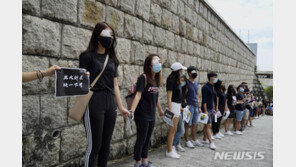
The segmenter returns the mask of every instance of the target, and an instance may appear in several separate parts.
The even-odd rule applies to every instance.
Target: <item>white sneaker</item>
[[[178,144],[176,147],[177,150],[181,152],[185,152],[185,149],[180,145],[182,144]]]
[[[220,131],[218,134],[221,138],[224,137],[224,136]]]
[[[253,124],[251,125],[249,126],[251,127],[255,127],[255,125]]]
[[[240,135],[244,134],[240,131],[235,131],[235,134]]]
[[[209,140],[208,139],[206,140],[202,140],[202,143],[205,144],[209,144]]]
[[[213,150],[217,149],[216,148],[216,147],[213,142],[211,142],[209,148]]]
[[[192,142],[191,141],[187,141],[186,143],[186,147],[194,149],[192,148],[195,148]]]
[[[233,136],[232,135],[234,134],[230,132],[232,131],[228,131],[224,134],[227,135]]]
[[[196,141],[192,141],[193,144],[197,146],[202,147],[205,145],[203,144],[198,140],[194,140]]]
[[[179,156],[176,152],[172,151],[169,153],[166,151],[166,157],[177,159],[178,159],[180,158],[180,154]]]
[[[221,139],[221,137],[217,134],[213,136],[215,139]]]
[[[216,139],[214,135],[211,135],[211,139],[214,140]]]

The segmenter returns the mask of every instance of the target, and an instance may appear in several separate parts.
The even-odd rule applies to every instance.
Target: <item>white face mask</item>
[[[214,78],[213,83],[217,83],[218,79],[219,78]]]

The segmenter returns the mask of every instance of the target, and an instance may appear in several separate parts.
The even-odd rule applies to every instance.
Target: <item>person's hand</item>
[[[60,66],[54,65],[52,66],[46,70],[42,72],[44,76],[51,76],[55,74],[55,70],[59,70],[62,68],[58,67]]]
[[[203,112],[202,111],[200,107],[197,109],[199,109],[199,113]]]
[[[159,115],[161,118],[165,115],[164,114],[163,110],[161,110],[159,111]]]
[[[123,109],[119,109],[120,113],[126,118],[128,118],[130,115],[129,111],[125,108],[121,108]]]
[[[131,121],[135,120],[134,119],[134,112],[132,112],[131,115]]]
[[[87,71],[86,74],[89,78],[90,76],[90,72]]]

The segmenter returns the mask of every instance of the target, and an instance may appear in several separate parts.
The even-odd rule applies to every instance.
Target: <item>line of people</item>
[[[151,137],[154,129],[157,110],[160,117],[165,116],[159,100],[159,94],[162,81],[161,69],[162,71],[161,57],[156,54],[150,54],[145,60],[142,74],[138,76],[133,88],[135,88],[131,105],[127,110],[123,105],[117,80],[118,75],[117,68],[119,64],[115,51],[116,39],[114,30],[105,22],[99,22],[94,29],[88,47],[79,57],[79,68],[85,68],[88,72],[91,83],[101,71],[107,54],[110,56],[105,70],[95,85],[91,89],[94,93],[90,100],[83,118],[87,139],[87,149],[85,155],[85,167],[106,167],[110,151],[110,145],[115,125],[117,114],[117,107],[121,114],[125,117],[135,121],[137,132],[137,137],[134,149],[134,153],[135,167],[153,167],[152,163],[148,159],[148,150]],[[248,121],[252,127],[253,110],[253,96],[249,91],[246,83],[243,83],[236,88],[230,84],[226,93],[225,83],[217,78],[217,74],[213,72],[209,72],[207,76],[208,82],[201,88],[202,100],[199,99],[199,88],[197,80],[197,69],[193,66],[186,68],[180,63],[176,62],[171,65],[171,72],[166,81],[167,105],[168,110],[174,113],[173,122],[173,126],[169,126],[167,138],[167,147],[166,156],[172,158],[181,158],[177,151],[186,151],[182,146],[180,141],[182,136],[185,134],[186,147],[191,148],[197,147],[202,147],[207,143],[211,149],[217,149],[213,140],[220,139],[224,136],[220,131],[220,125],[223,117],[216,118],[219,111],[222,116],[225,112],[229,111],[230,113],[225,123],[225,135],[234,135],[230,130],[230,124],[235,120],[235,134],[241,135]],[[205,113],[209,118],[204,127],[204,135],[201,142],[197,138],[198,119],[201,113]],[[26,81],[43,78],[43,73],[40,71],[30,73],[30,77],[23,77],[23,81]],[[189,110],[190,114],[189,121],[184,124],[183,115],[184,110]],[[55,66],[50,69],[51,76],[54,70],[58,70],[60,67]],[[190,140],[189,134],[190,130],[192,135],[192,140]]]

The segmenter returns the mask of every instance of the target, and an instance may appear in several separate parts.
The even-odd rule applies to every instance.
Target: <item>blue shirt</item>
[[[197,81],[194,81],[194,83],[189,80],[188,81],[188,88],[187,86],[188,90],[186,97],[187,103],[188,105],[192,105],[197,107],[198,103],[197,97],[198,89],[199,89]]]
[[[203,105],[206,104],[207,108],[207,110],[208,112],[213,109],[214,109],[214,104],[216,100],[216,93],[214,89],[214,88],[213,84],[212,86],[209,82],[205,84],[202,88],[202,110],[205,111]]]

